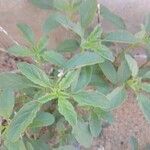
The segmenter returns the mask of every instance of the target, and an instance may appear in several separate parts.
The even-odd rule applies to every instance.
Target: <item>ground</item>
[[[114,124],[103,129],[102,136],[94,140],[93,145],[90,149],[95,150],[130,150],[129,139],[132,136],[137,136],[140,146],[140,150],[143,150],[144,146],[148,143],[150,143],[150,137],[149,139],[150,131],[150,126],[143,116],[142,112],[139,109],[135,98],[131,91],[125,103],[115,111],[113,112],[116,120]],[[15,40],[20,43],[24,43],[16,27],[16,22],[24,22],[29,24],[33,27],[35,32],[38,37],[41,35],[41,26],[42,22],[48,15],[50,11],[43,11],[30,5],[26,0],[17,0],[9,4],[10,0],[5,1],[0,0],[0,24],[13,38]],[[109,6],[114,10],[116,9],[116,12],[121,12],[121,15],[123,15],[125,10],[132,15],[127,14],[122,17],[127,21],[129,29],[134,32],[136,32],[139,25],[142,20],[141,16],[143,12],[147,13],[146,9],[148,9],[149,5],[146,5],[148,1],[145,0],[143,1],[131,2],[130,0],[129,5],[123,5],[120,0],[115,0],[113,5],[105,0],[102,1]],[[11,57],[7,54],[0,52],[0,72],[8,71],[16,69],[16,58]],[[57,43],[61,41],[65,37],[71,36],[67,32],[60,29],[59,30],[51,33],[52,42],[50,44],[51,47],[55,47]],[[6,49],[12,44],[11,40],[0,32],[0,48]],[[134,5],[137,5],[138,9],[132,12]],[[134,14],[136,14],[135,20],[133,23],[132,20],[134,18]],[[118,4],[120,5],[120,9],[118,8]],[[144,4],[141,6],[142,2]],[[124,9],[127,8],[128,10]]]

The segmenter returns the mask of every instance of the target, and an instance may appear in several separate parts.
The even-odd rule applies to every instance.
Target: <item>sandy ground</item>
[[[150,131],[150,126],[145,120],[141,112],[138,107],[134,96],[130,93],[127,100],[121,107],[117,109],[114,113],[116,120],[114,124],[104,129],[101,138],[95,139],[93,145],[90,149],[95,150],[103,150],[103,148],[106,150],[130,150],[129,140],[130,136],[136,136],[140,144],[140,150],[143,150],[144,145],[150,142],[150,137],[149,139]],[[25,0],[17,0],[13,1],[7,0],[0,0],[0,24],[17,42],[25,44],[25,43],[16,27],[16,23],[23,22],[31,25],[33,28],[38,38],[41,34],[41,26],[43,21],[47,17],[50,12],[41,10],[31,5]],[[130,31],[136,32],[140,26],[141,23],[144,18],[143,15],[148,13],[150,9],[150,0],[128,0],[124,1],[120,0],[114,0],[113,3],[109,0],[100,0],[105,4],[117,13],[119,13],[125,20]],[[11,70],[15,69],[15,59],[6,54],[0,52],[0,72]],[[55,47],[57,43],[61,41],[64,37],[68,38],[69,34],[65,31],[61,29],[53,32],[50,34],[51,39],[51,43],[49,44],[51,48]],[[0,48],[8,48],[13,42],[5,36],[0,33]],[[109,28],[109,24],[108,27],[106,22],[106,26],[105,27]],[[133,8],[136,6],[136,9]]]

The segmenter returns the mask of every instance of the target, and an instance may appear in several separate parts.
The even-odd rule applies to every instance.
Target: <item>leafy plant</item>
[[[10,150],[21,149],[29,150],[32,149],[41,150],[56,149],[60,150],[75,149],[76,145],[87,147],[91,146],[93,138],[100,135],[105,122],[112,123],[113,121],[112,111],[120,106],[126,99],[128,90],[132,90],[137,100],[138,104],[146,119],[150,122],[150,99],[148,94],[150,93],[150,71],[147,65],[149,61],[149,44],[150,39],[149,35],[150,21],[148,17],[146,22],[142,27],[141,31],[135,34],[135,35],[127,31],[124,21],[118,16],[113,13],[104,6],[97,7],[96,0],[62,0],[30,0],[40,8],[53,10],[43,25],[44,35],[37,41],[32,30],[28,25],[21,23],[17,25],[24,37],[28,41],[28,46],[15,45],[7,49],[9,53],[17,57],[28,57],[32,58],[32,64],[25,62],[19,62],[17,65],[18,73],[6,73],[4,72],[0,74],[0,115],[6,123],[2,123],[1,130],[3,141],[3,148]],[[48,45],[49,41],[48,36],[50,32],[60,26],[74,33],[73,39],[66,39],[53,50],[49,50]],[[91,24],[96,15],[98,11],[98,16],[112,23],[116,29],[112,32],[105,32],[100,24],[92,28]],[[147,61],[144,65],[139,66],[132,53],[135,47],[144,45],[147,56]],[[118,53],[111,47],[118,42],[122,50]],[[48,63],[53,69],[51,72],[46,71],[44,65]],[[57,136],[58,140],[51,145],[48,141]],[[72,54],[70,58],[66,58],[66,52]],[[43,129],[44,135],[40,134]]]

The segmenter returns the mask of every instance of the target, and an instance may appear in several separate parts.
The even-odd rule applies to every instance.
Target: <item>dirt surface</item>
[[[130,150],[129,140],[130,136],[136,136],[140,144],[140,150],[143,150],[144,145],[150,142],[150,137],[149,139],[150,131],[150,126],[144,118],[142,114],[137,105],[137,103],[133,95],[129,94],[127,101],[120,107],[114,113],[116,120],[114,124],[104,129],[101,138],[95,139],[93,145],[91,149],[94,150]],[[16,23],[21,22],[27,23],[32,26],[38,38],[42,33],[41,27],[44,19],[48,16],[50,12],[41,10],[31,5],[25,0],[17,0],[13,1],[7,0],[0,0],[0,24],[13,38],[13,39],[22,44],[26,44],[22,38],[20,32],[17,30]],[[117,13],[119,13],[125,20],[127,24],[129,30],[136,32],[140,26],[143,19],[143,14],[146,14],[150,9],[149,0],[128,0],[124,1],[120,0],[114,0],[113,2],[106,0],[101,1]],[[0,52],[0,72],[12,70],[16,68],[15,58],[11,57],[7,54]],[[50,34],[51,39],[51,43],[48,45],[53,49],[64,37],[68,38],[69,34],[65,30],[59,29]],[[0,33],[0,48],[7,49],[11,44],[12,46],[12,41],[5,36]],[[136,9],[133,8],[136,6]]]
[[[129,140],[131,136],[135,136],[138,139],[139,145],[140,150],[143,150],[146,144],[150,143],[150,137],[149,139],[150,131],[150,126],[146,120],[145,119],[137,104],[137,102],[135,98],[131,93],[130,95],[129,93],[128,98],[124,104],[115,111],[114,112],[115,117],[116,121],[110,126],[106,128],[104,128],[102,135],[99,139],[94,142],[97,147],[104,147],[105,150],[130,150],[131,148],[129,142]],[[92,149],[94,150],[98,149],[96,148]]]

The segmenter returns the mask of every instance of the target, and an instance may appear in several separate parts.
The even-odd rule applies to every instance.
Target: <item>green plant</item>
[[[97,6],[96,0],[62,0],[32,0],[32,2],[42,8],[50,9],[54,12],[48,18],[43,25],[44,33],[42,37],[37,41],[31,28],[25,24],[19,24],[17,25],[23,34],[28,43],[28,46],[15,45],[9,48],[8,52],[13,55],[21,57],[28,57],[32,58],[33,63],[31,64],[24,62],[17,63],[18,73],[0,73],[0,87],[1,91],[0,100],[0,114],[3,118],[3,122],[1,126],[1,131],[4,143],[3,148],[8,150],[23,149],[27,150],[38,149],[46,150],[53,149],[74,149],[74,145],[78,142],[82,146],[87,147],[91,146],[93,137],[98,137],[105,122],[112,123],[113,119],[111,112],[122,104],[126,98],[128,89],[133,91],[141,110],[142,110],[146,119],[150,122],[150,103],[149,96],[144,93],[150,93],[150,70],[147,65],[149,61],[150,33],[150,17],[148,16],[145,23],[142,27],[141,31],[134,35],[126,30],[125,24],[121,18],[114,14],[103,5]],[[48,45],[49,41],[48,36],[49,32],[53,30],[60,26],[74,33],[74,39],[66,39],[53,51],[48,49]],[[132,55],[133,48],[143,46],[147,55],[147,62],[139,67],[136,61]],[[113,24],[116,30],[108,33],[104,32],[101,25],[101,17]],[[98,25],[91,30],[90,25],[96,15],[98,11]],[[48,62],[53,69],[52,72],[48,72],[43,65]],[[116,43],[121,47],[118,54],[112,47]],[[53,144],[48,143],[53,136],[58,138]],[[67,59],[65,52],[73,54],[71,58]],[[43,129],[44,134],[41,133],[41,129]]]

